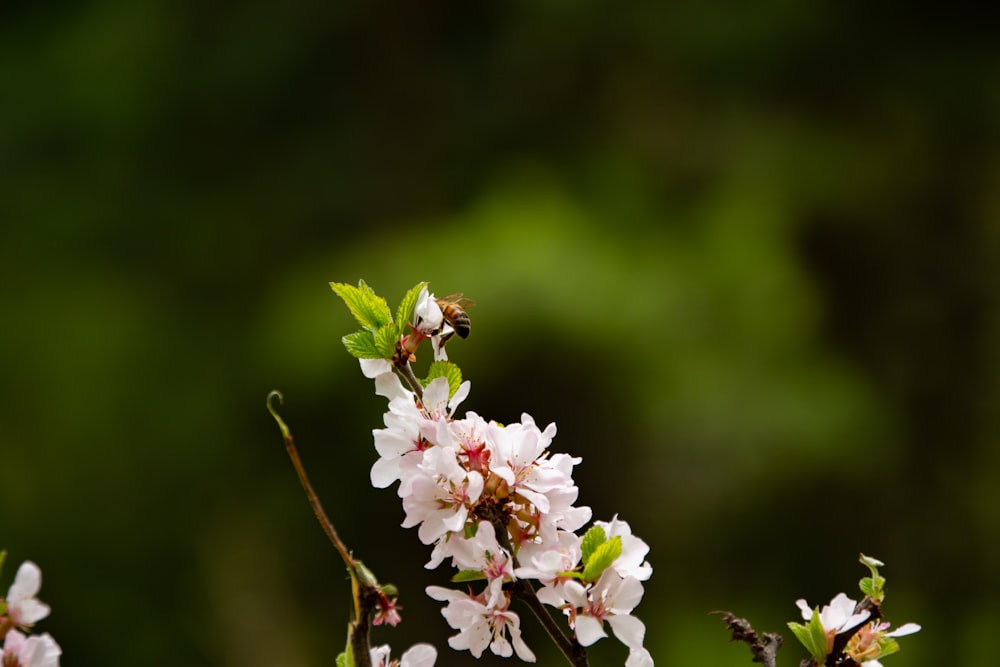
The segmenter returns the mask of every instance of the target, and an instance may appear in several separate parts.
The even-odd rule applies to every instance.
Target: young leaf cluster
[[[582,559],[582,571],[561,572],[560,575],[590,582],[597,581],[601,575],[622,553],[622,542],[619,536],[608,539],[603,527],[594,525],[583,536],[581,545]]]
[[[403,336],[411,314],[422,289],[427,285],[423,281],[407,292],[399,306],[395,321],[385,299],[377,295],[362,279],[356,286],[345,283],[330,282],[331,289],[343,300],[354,317],[363,328],[342,338],[344,346],[352,356],[362,359],[382,359],[391,360],[396,352],[397,345]]]
[[[824,628],[821,622],[819,610],[815,608],[809,623],[801,623],[789,622],[788,626],[796,637],[806,648],[815,659],[817,664],[823,664],[828,651],[828,639]]]

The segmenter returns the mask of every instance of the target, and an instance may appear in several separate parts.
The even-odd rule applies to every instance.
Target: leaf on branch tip
[[[387,324],[379,329],[375,335],[375,346],[380,358],[387,359],[391,359],[396,351],[396,346],[401,337],[397,326],[393,324]]]
[[[590,560],[590,556],[599,545],[603,544],[607,540],[605,531],[601,526],[595,525],[589,529],[582,539],[581,549],[582,551],[582,559],[585,565]]]
[[[828,642],[820,617],[818,609],[814,609],[813,614],[808,624],[788,622],[788,626],[799,640],[816,660],[818,664],[822,664],[827,654]]]
[[[330,283],[331,288],[345,303],[356,320],[365,328],[371,331],[376,331],[381,327],[392,322],[392,317],[386,301],[381,297],[377,296],[374,291],[361,279],[357,287],[344,283]]]
[[[596,581],[601,575],[622,553],[622,544],[620,536],[616,536],[606,541],[595,548],[585,565],[583,572],[583,579],[589,581]]]
[[[398,307],[396,321],[401,330],[410,320],[410,316],[414,308],[422,290],[427,286],[428,282],[424,281],[419,283],[408,291]]]
[[[361,330],[343,337],[342,342],[349,353],[356,358],[371,359],[385,358],[380,353],[372,333],[366,330]]]
[[[426,378],[421,382],[425,387],[433,380],[439,377],[445,377],[449,385],[449,398],[455,395],[462,382],[462,374],[460,368],[454,363],[447,361],[436,361],[431,364]]]

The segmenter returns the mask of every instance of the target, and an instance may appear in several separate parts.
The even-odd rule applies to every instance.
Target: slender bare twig
[[[355,560],[326,514],[310,482],[293,441],[290,431],[272,404],[273,399],[283,400],[282,394],[275,389],[267,396],[267,408],[277,423],[282,434],[287,452],[315,515],[327,536],[344,561],[351,576],[355,616],[349,631],[349,639],[356,667],[371,667],[370,644],[369,637],[371,612],[376,608],[372,598],[378,598],[372,589],[373,584],[362,580],[359,572],[360,562]]]

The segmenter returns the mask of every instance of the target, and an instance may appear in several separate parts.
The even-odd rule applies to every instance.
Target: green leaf
[[[607,541],[606,533],[602,527],[595,525],[589,529],[582,539],[582,560],[585,565],[590,559],[591,555],[597,547]]]
[[[375,335],[375,346],[380,357],[386,359],[391,359],[395,352],[396,346],[400,338],[397,326],[393,324],[389,324],[380,328]]]
[[[342,342],[349,353],[356,358],[384,358],[380,353],[378,348],[375,342],[375,338],[371,332],[362,330],[343,337]]]
[[[451,582],[456,583],[461,583],[486,579],[485,573],[481,570],[462,570],[451,577]]]
[[[558,577],[567,578],[583,579],[583,573],[579,571],[574,570],[572,571],[562,571],[557,574]]]
[[[347,653],[345,652],[338,655],[336,659],[336,667],[347,667]]]
[[[597,546],[591,554],[584,567],[583,574],[583,579],[589,581],[596,581],[605,570],[621,555],[622,549],[621,537],[616,536]]]
[[[419,283],[408,291],[399,305],[397,312],[396,323],[402,330],[410,321],[410,317],[421,291],[428,283],[425,281]]]
[[[344,283],[330,283],[332,290],[340,296],[356,319],[362,326],[371,331],[376,331],[381,327],[392,322],[392,317],[386,301],[381,297],[377,296],[374,291],[361,279],[357,287]]]
[[[443,377],[447,378],[449,386],[449,398],[455,394],[462,382],[462,376],[460,368],[452,362],[446,361],[436,361],[431,364],[426,378],[421,382],[425,387],[433,380],[439,377]]]
[[[821,622],[818,609],[814,609],[813,614],[808,624],[795,623],[789,622],[788,626],[799,640],[816,660],[818,664],[822,664],[827,654],[828,642],[826,635]]]
[[[879,640],[878,642],[880,649],[878,656],[880,658],[898,652],[900,649],[899,645],[895,638],[883,636]]]

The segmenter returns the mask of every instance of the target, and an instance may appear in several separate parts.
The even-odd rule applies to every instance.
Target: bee
[[[470,319],[465,309],[473,307],[476,302],[463,297],[461,293],[457,293],[436,300],[441,310],[444,321],[451,327],[452,331],[442,335],[442,346],[454,333],[463,339],[469,336],[471,329]]]

